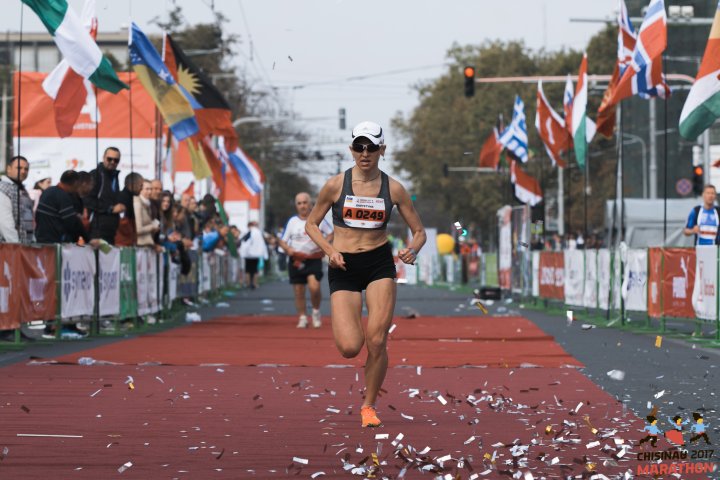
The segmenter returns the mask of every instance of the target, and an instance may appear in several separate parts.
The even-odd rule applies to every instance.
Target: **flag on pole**
[[[511,160],[511,181],[514,185],[515,195],[520,201],[534,207],[543,200],[543,195],[538,181],[534,178],[522,170],[522,169],[516,160]]]
[[[495,126],[483,145],[479,157],[479,167],[484,168],[491,168],[497,171],[503,147],[499,140],[499,136],[497,128]]]
[[[94,102],[95,98],[94,92],[90,82],[73,70],[66,59],[62,59],[43,82],[42,86],[47,95],[53,99],[53,107],[57,132],[62,139],[72,135],[74,126],[88,97]],[[95,15],[95,0],[86,0],[81,15],[84,28],[89,31],[91,38],[95,41],[97,30],[97,19]]]
[[[148,39],[133,21],[130,29],[129,48],[130,62],[138,78],[153,100],[173,134],[178,140],[183,140],[197,133],[199,129],[193,109],[157,52]]]
[[[251,158],[238,146],[234,152],[228,152],[224,144],[224,137],[219,138],[219,145],[220,155],[225,157],[233,168],[248,191],[254,195],[258,194],[262,191],[265,180],[264,174],[257,163]]]
[[[565,125],[572,138],[572,108],[574,96],[574,90],[572,80],[569,73],[566,80],[565,87],[563,95],[563,105],[564,117]]]
[[[223,162],[221,161],[219,153],[212,147],[209,141],[209,137],[204,137],[199,143],[211,172],[212,178],[213,181],[220,192],[218,196],[221,203],[225,201],[226,188],[225,173],[223,167]]]
[[[618,41],[618,59],[619,79],[613,87],[612,97],[607,103],[603,111],[616,104],[620,101],[633,95],[637,95],[646,99],[657,97],[664,98],[670,94],[670,87],[666,84],[662,64],[662,54],[667,45],[667,37],[666,18],[663,0],[651,0],[639,31],[635,33],[628,16],[624,0],[619,0],[618,22],[619,26]]]
[[[165,34],[165,41],[164,62],[195,110],[195,117],[198,123],[201,136],[212,134],[225,137],[228,148],[233,151],[237,145],[237,136],[231,120],[231,108],[223,95],[213,84],[208,76],[193,63],[169,34]]]
[[[584,52],[578,75],[578,82],[576,86],[575,93],[572,103],[572,112],[571,116],[572,122],[572,128],[571,128],[576,159],[579,166],[584,169],[587,150],[587,124],[586,117],[587,95],[587,54]]]
[[[519,95],[516,95],[512,120],[500,137],[499,142],[509,151],[524,163],[528,161],[528,141],[526,119],[524,112],[524,104]]]
[[[694,140],[715,122],[720,115],[720,3],[718,3],[708,41],[696,79],[688,95],[680,117],[679,131],[682,136],[689,140]]]
[[[202,140],[199,136],[195,135],[196,136],[189,137],[185,140],[191,160],[192,172],[195,179],[200,180],[207,178],[212,177],[213,173],[208,162],[205,152],[201,146]]]
[[[540,137],[551,160],[553,166],[558,165],[561,169],[566,167],[565,162],[560,155],[571,147],[571,138],[565,125],[565,121],[553,110],[544,94],[541,82],[538,82],[535,125]]]
[[[104,57],[99,48],[75,12],[68,4],[66,0],[21,0],[27,5],[38,15],[71,68],[99,88],[115,93],[129,86],[119,80],[108,59]]]

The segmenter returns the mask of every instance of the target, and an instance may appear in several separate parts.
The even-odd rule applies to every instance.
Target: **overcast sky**
[[[570,18],[606,18],[615,16],[616,0],[368,0],[362,2],[343,0],[176,0],[190,24],[212,21],[212,6],[228,18],[227,30],[241,37],[236,59],[258,83],[258,89],[277,88],[280,96],[299,117],[307,119],[299,124],[319,143],[334,141],[349,142],[350,133],[338,130],[338,108],[346,107],[348,128],[363,120],[374,120],[386,127],[397,111],[409,113],[418,101],[411,87],[415,83],[433,78],[443,73],[446,51],[455,42],[464,45],[495,39],[521,39],[533,48],[559,49],[565,47],[582,48],[603,24],[570,22]],[[173,2],[169,0],[96,0],[100,30],[111,31],[128,24],[131,17],[146,32],[156,33],[158,29],[149,22],[154,17],[166,18]],[[18,31],[20,26],[21,0],[6,0],[0,23],[3,30]],[[39,31],[44,28],[32,11],[24,6],[24,31]],[[386,141],[391,152],[395,137],[390,129],[386,129]],[[81,11],[84,0],[68,0],[77,12]],[[401,69],[413,71],[392,75],[374,75]],[[348,77],[372,75],[366,80],[342,81]],[[513,100],[508,99],[508,111]]]

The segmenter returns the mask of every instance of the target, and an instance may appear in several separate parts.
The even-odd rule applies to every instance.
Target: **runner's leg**
[[[358,355],[365,341],[365,336],[363,330],[361,321],[362,305],[362,293],[344,290],[333,292],[330,298],[332,317],[332,325],[333,333],[336,345],[341,354],[346,358],[352,358]]]
[[[296,310],[299,316],[307,314],[306,313],[305,284],[293,284],[294,293],[295,297],[295,304]]]
[[[396,287],[395,280],[390,278],[383,278],[370,283],[366,290],[366,299],[368,311],[368,324],[365,338],[368,354],[365,369],[366,395],[363,405],[374,405],[387,371],[388,361],[386,345],[388,331],[391,325],[396,299]]]
[[[321,287],[320,282],[316,279],[315,275],[310,274],[307,278],[308,286],[310,293],[310,299],[312,307],[316,310],[320,308],[321,300]]]

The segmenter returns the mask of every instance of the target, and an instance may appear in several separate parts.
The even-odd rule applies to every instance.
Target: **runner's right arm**
[[[345,264],[342,256],[323,235],[319,227],[325,216],[340,193],[342,186],[343,174],[338,174],[330,179],[323,187],[319,193],[317,201],[309,215],[305,227],[306,232],[317,246],[329,257],[329,262],[331,267],[345,269]]]

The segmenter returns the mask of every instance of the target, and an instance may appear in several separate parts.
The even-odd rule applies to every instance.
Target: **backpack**
[[[703,206],[699,205],[695,207],[694,206],[693,210],[695,217],[695,223],[692,227],[699,225],[699,215],[702,207]],[[718,225],[718,229],[715,240],[715,245],[720,245],[720,225]],[[717,217],[720,223],[720,207],[714,205],[714,209],[716,213]],[[695,243],[697,246],[698,239],[698,235],[695,235]]]

